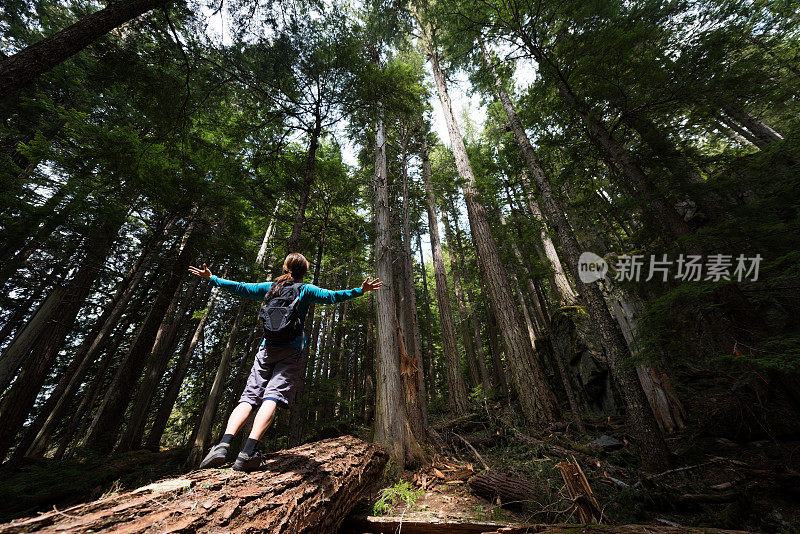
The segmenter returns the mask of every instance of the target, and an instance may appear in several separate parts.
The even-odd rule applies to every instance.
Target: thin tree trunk
[[[404,406],[395,323],[395,301],[393,289],[391,242],[391,226],[389,212],[388,180],[386,162],[386,152],[385,131],[382,109],[377,120],[375,145],[374,216],[376,231],[375,252],[377,277],[389,288],[376,292],[377,339],[376,366],[377,387],[374,437],[401,466],[411,461],[421,453],[411,430]]]
[[[560,305],[565,306],[570,306],[576,304],[577,297],[567,277],[553,242],[548,232],[546,222],[538,204],[529,188],[528,200],[530,209],[534,219],[539,223],[539,233],[546,259],[549,263],[552,275],[551,282],[560,300]]]
[[[125,430],[114,452],[124,452],[141,448],[141,444],[151,405],[168,363],[172,357],[177,343],[178,333],[183,323],[187,311],[191,305],[194,293],[200,281],[200,277],[194,277],[179,306],[180,292],[177,290],[160,327],[141,383]]]
[[[467,284],[464,293],[468,298],[469,302],[467,308],[469,322],[472,328],[475,351],[479,373],[483,387],[485,393],[491,390],[492,385],[486,365],[483,344],[481,338],[481,330],[477,320],[476,313],[477,303],[474,292],[471,286]],[[467,274],[464,250],[461,239],[461,232],[458,214],[454,204],[451,204],[451,211],[453,218],[453,234],[455,238],[455,246],[458,251],[458,266],[460,270],[462,279],[466,279]]]
[[[297,208],[294,220],[291,234],[287,241],[287,253],[296,252],[298,248],[304,222],[306,209],[310,196],[311,188],[315,178],[316,154],[318,147],[319,138],[322,127],[319,105],[318,102],[315,111],[315,124],[310,134],[310,142],[304,172],[304,176]]]
[[[105,215],[102,225],[94,230],[87,243],[85,256],[74,277],[64,289],[57,315],[54,315],[31,348],[30,353],[12,387],[5,395],[0,406],[0,419],[3,423],[0,427],[0,459],[5,457],[17,433],[21,430],[30,411],[75,320],[103,266],[123,221],[122,213]]]
[[[146,444],[146,448],[152,450],[158,450],[162,436],[187,372],[190,360],[203,333],[204,327],[208,318],[212,313],[220,291],[220,287],[214,287],[211,292],[204,312],[193,332],[191,339],[177,362],[153,422]]]
[[[504,397],[510,398],[510,391],[507,380],[506,374],[501,357],[501,349],[498,340],[497,324],[496,317],[490,303],[486,303],[487,327],[489,335],[491,357],[494,376],[495,376],[495,382],[499,383]]]
[[[747,129],[752,135],[755,144],[760,148],[764,148],[775,142],[782,140],[783,136],[745,110],[733,105],[729,105],[724,108],[725,113]]]
[[[48,414],[26,455],[33,457],[41,457],[47,448],[52,434],[61,422],[64,413],[90,368],[108,343],[111,333],[118,323],[145,274],[166,234],[172,226],[175,218],[170,218],[153,235],[146,243],[138,259],[120,283],[114,296],[105,311],[98,320],[94,329],[77,352],[71,365],[65,375],[51,395],[53,402],[52,407],[48,401],[43,412]]]
[[[427,381],[426,386],[427,399],[430,400],[434,398],[433,391],[435,387],[434,362],[432,343],[430,336],[430,326],[425,337],[426,345],[422,345],[423,360],[427,363],[427,373],[424,375]],[[421,236],[417,235],[418,250],[420,257],[420,267],[423,286],[423,290],[425,310],[425,320],[427,325],[431,325],[433,318],[429,300],[430,296],[427,283],[427,270],[425,266],[424,258],[422,249]]]
[[[421,340],[413,272],[413,259],[411,247],[409,179],[407,169],[406,138],[403,142],[402,172],[403,186],[402,221],[402,254],[403,264],[404,290],[399,306],[403,313],[403,329],[408,356],[411,360],[410,368],[414,373],[409,383],[415,383],[413,394],[407,397],[407,405],[409,418],[415,435],[421,440],[427,441],[428,427],[428,414],[425,402],[426,394],[423,363],[421,353]]]
[[[27,85],[43,73],[48,71],[73,55],[79,52],[99,38],[123,24],[155,8],[167,4],[166,0],[122,0],[88,16],[66,28],[22,50],[11,56],[0,61],[0,99]]]
[[[468,323],[468,313],[462,286],[461,274],[456,256],[460,254],[460,251],[456,249],[452,230],[445,210],[441,216],[444,227],[449,251],[451,270],[458,311],[458,322],[463,344],[472,386],[476,386],[482,383],[480,374],[477,363],[471,330]]]
[[[219,405],[226,381],[228,377],[233,350],[235,346],[241,320],[247,308],[244,302],[239,304],[227,342],[219,363],[211,389],[205,401],[201,414],[198,430],[186,465],[195,466],[202,460],[203,453],[209,444],[211,437],[211,427]]]
[[[92,419],[92,410],[101,392],[106,385],[106,376],[117,358],[118,349],[127,337],[128,328],[139,316],[142,308],[150,295],[150,291],[142,291],[141,295],[134,302],[116,330],[116,334],[109,339],[108,347],[103,353],[98,362],[98,367],[91,382],[87,383],[78,406],[63,426],[62,434],[59,438],[59,445],[54,455],[55,459],[63,458],[75,435],[83,437]]]
[[[605,149],[614,161],[622,170],[631,186],[631,190],[637,198],[642,209],[653,213],[660,224],[671,237],[678,238],[690,234],[691,229],[667,199],[654,186],[649,178],[634,160],[628,149],[615,139],[607,127],[591,113],[587,107],[572,90],[562,73],[544,54],[525,32],[519,28],[514,28],[529,51],[540,66],[552,72],[559,92],[570,109],[583,121],[592,137]],[[481,37],[481,44],[484,60],[493,70],[493,75],[498,78]],[[497,90],[505,93],[501,82],[496,81]]]
[[[669,453],[660,430],[654,418],[636,373],[624,364],[629,354],[623,335],[609,312],[602,294],[596,283],[585,283],[579,280],[578,261],[581,249],[552,190],[548,179],[506,92],[490,61],[484,47],[484,53],[488,64],[493,73],[498,94],[532,177],[538,189],[543,204],[542,208],[549,222],[557,233],[574,279],[581,284],[581,293],[584,299],[596,333],[605,350],[607,360],[618,385],[645,464],[650,468],[664,470],[669,464]]]
[[[103,451],[111,450],[117,432],[123,423],[125,412],[131,397],[154,345],[155,340],[167,309],[187,270],[197,236],[193,220],[188,225],[183,239],[184,243],[173,265],[170,274],[158,292],[152,307],[140,329],[126,357],[118,369],[112,384],[92,422],[84,443],[87,447]]]
[[[439,311],[448,388],[448,399],[450,411],[455,415],[462,415],[470,410],[463,378],[450,301],[445,266],[439,234],[435,200],[431,180],[431,170],[428,155],[427,141],[423,133],[421,141],[422,172],[426,193],[429,230],[433,255],[437,299],[439,306]]]
[[[507,273],[502,264],[498,248],[491,231],[484,208],[476,198],[475,179],[461,134],[453,113],[443,74],[439,64],[438,54],[430,40],[428,43],[434,77],[442,105],[459,174],[463,180],[462,189],[465,197],[470,224],[481,267],[485,271],[490,300],[495,310],[512,375],[524,416],[530,424],[544,426],[560,418],[560,413],[553,394],[539,364],[535,359],[532,348],[524,333],[519,311],[514,304]]]

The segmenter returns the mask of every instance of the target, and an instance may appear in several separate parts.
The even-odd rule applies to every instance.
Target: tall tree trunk
[[[375,356],[374,307],[374,297],[369,295],[369,310],[367,322],[366,337],[363,369],[365,396],[364,401],[363,422],[369,425],[373,424],[375,405],[375,381],[373,380],[375,365],[374,366]]]
[[[550,266],[551,274],[551,284],[554,288],[559,298],[559,304],[562,306],[570,306],[576,304],[577,297],[569,281],[566,276],[564,269],[548,231],[546,223],[538,203],[533,196],[529,187],[529,196],[528,194],[529,207],[534,218],[539,225],[539,233],[545,257]]]
[[[783,136],[745,110],[734,105],[727,105],[724,109],[725,113],[744,127],[751,133],[753,141],[759,148],[763,148],[775,142],[782,140]]]
[[[27,85],[43,73],[48,71],[73,55],[79,52],[99,38],[123,24],[155,8],[166,4],[167,0],[123,0],[114,3],[90,15],[45,39],[20,51],[15,54],[0,61],[0,99]]]
[[[77,408],[71,411],[70,415],[62,426],[62,433],[59,437],[59,444],[54,455],[55,459],[63,458],[75,435],[83,437],[91,421],[92,411],[100,394],[110,381],[105,378],[117,359],[118,348],[128,337],[128,327],[140,317],[140,313],[151,292],[144,289],[131,306],[116,329],[116,334],[110,337],[108,345],[104,350],[97,363],[97,368],[91,381],[87,383]]]
[[[303,225],[305,220],[305,214],[315,176],[316,156],[322,127],[319,103],[317,103],[315,110],[315,121],[314,126],[310,134],[310,141],[305,165],[303,181],[301,187],[300,195],[291,233],[287,241],[287,253],[296,252],[298,248]]]
[[[6,390],[13,380],[22,365],[26,357],[41,338],[45,331],[52,326],[52,319],[62,308],[62,303],[68,295],[68,287],[56,285],[12,342],[3,353],[0,362],[0,391]]]
[[[420,454],[420,449],[412,433],[404,405],[395,323],[395,301],[392,268],[391,239],[385,133],[382,109],[377,120],[375,145],[374,214],[376,231],[375,252],[377,277],[381,279],[388,288],[376,292],[377,339],[376,362],[377,391],[376,398],[376,412],[374,430],[375,441],[381,444],[400,465],[408,463]]]
[[[460,252],[455,245],[455,241],[448,217],[446,211],[442,211],[442,218],[449,251],[451,269],[458,313],[458,322],[465,351],[465,357],[471,381],[473,387],[482,383],[479,369],[476,358],[471,329],[468,323],[468,318],[469,314],[465,300],[462,284],[461,274],[457,258]]]
[[[492,386],[485,360],[485,356],[481,336],[481,330],[476,317],[477,301],[473,290],[471,286],[467,283],[464,293],[468,298],[469,304],[467,309],[470,326],[472,327],[475,352],[478,368],[480,378],[483,385],[484,392],[489,392]],[[461,273],[462,280],[466,279],[467,275],[464,248],[461,238],[461,229],[457,211],[454,202],[451,206],[451,211],[453,219],[453,233],[455,240],[455,247],[458,251],[458,267]]]
[[[168,383],[165,393],[155,417],[146,443],[146,448],[152,450],[158,450],[162,436],[187,372],[190,360],[203,333],[204,327],[215,306],[220,291],[220,287],[214,287],[211,292],[203,314],[194,330],[190,341],[182,352]]]
[[[90,234],[86,248],[86,253],[75,275],[63,290],[64,295],[59,307],[57,315],[53,315],[47,326],[33,345],[20,373],[0,404],[0,419],[3,423],[0,427],[0,458],[4,458],[12,444],[15,436],[21,430],[38,394],[44,383],[61,348],[101,269],[122,225],[124,213],[115,213],[103,216],[103,222]]]
[[[460,360],[454,325],[444,261],[438,227],[438,223],[435,200],[431,180],[431,171],[426,137],[423,133],[421,143],[422,173],[426,194],[429,229],[433,256],[435,281],[445,359],[446,375],[448,387],[448,400],[450,411],[455,415],[465,414],[469,409],[469,405],[462,373]]]
[[[157,334],[166,312],[187,270],[197,237],[194,221],[190,221],[184,234],[183,244],[168,276],[158,292],[152,307],[132,344],[127,356],[120,365],[100,408],[95,415],[84,442],[85,446],[101,451],[106,451],[112,448],[116,434],[123,423],[124,415],[131,397],[154,345]]]
[[[485,59],[494,76],[498,95],[503,105],[506,115],[519,144],[530,173],[538,189],[542,202],[542,208],[551,226],[555,229],[574,279],[581,284],[581,293],[584,299],[596,333],[605,350],[607,360],[617,383],[645,463],[651,469],[665,469],[669,464],[669,454],[665,443],[635,372],[624,364],[629,354],[623,335],[609,312],[601,291],[596,283],[585,283],[580,280],[578,264],[581,249],[552,190],[551,186],[512,104],[484,48]]]
[[[163,233],[170,223],[166,222],[145,243],[142,251],[135,263],[118,285],[116,292],[83,342],[42,409],[40,414],[17,449],[17,454],[39,459],[46,451],[54,431],[62,421],[64,413],[90,368],[107,344],[111,330],[115,328],[152,260],[157,245],[163,241]]]
[[[406,138],[403,142],[402,172],[403,186],[402,221],[402,259],[404,283],[399,307],[402,311],[404,339],[410,361],[409,369],[412,373],[408,384],[414,386],[412,391],[407,396],[407,405],[409,418],[415,435],[418,439],[427,441],[428,427],[428,417],[427,408],[425,403],[426,395],[423,364],[421,352],[421,340],[413,272],[413,259],[411,247],[409,178],[407,170]]]
[[[32,444],[26,455],[33,457],[41,457],[47,449],[51,436],[59,424],[74,395],[80,386],[90,368],[106,346],[113,331],[116,327],[152,261],[154,256],[174,222],[173,216],[162,224],[146,242],[139,257],[120,283],[108,306],[96,323],[94,328],[76,353],[72,363],[52,394],[43,412],[47,415]]]
[[[508,384],[506,374],[501,357],[501,349],[498,337],[496,316],[492,308],[490,303],[486,303],[487,327],[489,337],[491,357],[492,364],[495,381],[500,384],[502,393],[505,398],[509,398],[511,393]],[[485,285],[484,283],[482,293],[485,293]]]
[[[245,303],[240,303],[231,328],[226,345],[221,357],[210,392],[206,398],[201,414],[198,430],[186,465],[194,466],[198,465],[210,441],[212,424],[217,411],[228,375],[232,356],[235,345],[240,323],[246,309]]]
[[[558,406],[544,374],[524,333],[520,313],[514,304],[512,293],[507,274],[501,262],[499,251],[490,227],[485,210],[476,197],[475,179],[461,134],[453,113],[443,74],[440,67],[437,51],[432,43],[427,41],[434,77],[442,105],[459,174],[463,180],[462,189],[465,197],[470,224],[481,267],[485,271],[490,300],[495,310],[512,375],[525,419],[533,425],[543,426],[553,422],[560,417]]]
[[[200,278],[195,276],[179,306],[180,291],[176,291],[174,298],[167,311],[158,332],[151,355],[146,365],[145,373],[139,388],[125,431],[115,449],[116,452],[124,452],[140,448],[151,405],[168,363],[172,357],[178,341],[178,334],[193,299],[194,292],[199,284]]]
[[[428,334],[423,339],[427,344],[421,345],[423,360],[427,365],[427,371],[425,375],[427,399],[431,400],[434,396],[432,391],[435,386],[434,361],[432,346],[432,341],[430,338],[430,329],[427,329]],[[430,296],[427,281],[427,275],[422,248],[421,236],[417,235],[417,243],[420,260],[420,268],[423,287],[425,318],[426,324],[431,325],[433,319],[430,304]]]

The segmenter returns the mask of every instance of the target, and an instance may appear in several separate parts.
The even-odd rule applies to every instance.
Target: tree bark
[[[345,436],[308,444],[268,455],[261,470],[246,474],[225,470],[210,469],[195,471],[180,478],[163,480],[138,489],[69,508],[67,514],[57,511],[0,526],[0,530],[12,534],[29,532],[52,533],[75,533],[104,531],[125,532],[173,532],[177,531],[242,533],[250,532],[334,534],[354,506],[368,495],[380,478],[388,456],[378,447],[350,436]]]
[[[485,58],[495,79],[497,92],[535,184],[542,200],[542,208],[547,219],[558,235],[566,260],[574,279],[578,282],[596,333],[605,350],[607,360],[617,383],[638,442],[643,461],[651,469],[666,469],[669,465],[669,454],[661,432],[654,418],[636,373],[624,364],[629,354],[623,335],[609,312],[601,291],[596,283],[585,283],[580,280],[578,264],[581,249],[552,190],[549,180],[543,169],[511,102],[510,97],[505,91],[481,40]]]
[[[463,180],[462,188],[466,202],[469,219],[481,267],[485,271],[490,300],[495,310],[512,376],[517,391],[524,416],[531,425],[544,426],[558,419],[560,414],[555,398],[536,359],[531,346],[524,333],[520,313],[514,304],[507,273],[502,264],[498,248],[491,231],[485,210],[478,200],[474,176],[459,127],[453,115],[443,73],[440,68],[438,54],[432,42],[428,39],[427,44],[435,81],[442,105],[459,174]]]
[[[168,0],[122,0],[88,16],[66,28],[43,40],[22,50],[11,56],[0,61],[0,99],[29,84],[40,75],[48,71],[73,55],[79,52],[99,38],[123,24],[157,7],[164,6]]]
[[[431,170],[428,155],[427,140],[423,134],[421,142],[422,174],[426,192],[428,221],[434,265],[434,272],[445,360],[449,408],[454,415],[461,415],[470,410],[463,378],[451,307],[446,273],[438,227],[438,223],[435,200],[431,180]]]
[[[412,433],[406,412],[402,392],[403,388],[401,379],[395,320],[396,308],[392,267],[391,238],[391,226],[389,210],[388,177],[386,159],[385,128],[382,109],[377,120],[375,145],[374,216],[376,230],[375,247],[376,273],[388,289],[376,292],[376,371],[377,383],[374,434],[375,440],[383,445],[392,457],[401,465],[411,462],[419,453],[419,447]]]
[[[522,479],[505,475],[493,470],[488,470],[475,475],[468,480],[469,487],[472,492],[493,502],[499,500],[502,506],[514,506],[520,508],[536,496],[539,491],[536,486]]]

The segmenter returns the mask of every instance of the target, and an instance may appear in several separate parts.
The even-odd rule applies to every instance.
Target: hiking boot
[[[226,463],[227,454],[229,450],[229,446],[221,444],[218,444],[211,448],[209,452],[199,465],[199,469],[209,468],[213,468],[221,466]]]
[[[261,466],[262,458],[260,451],[255,451],[250,455],[243,452],[240,452],[232,468],[234,470],[239,471],[250,472],[256,470]]]

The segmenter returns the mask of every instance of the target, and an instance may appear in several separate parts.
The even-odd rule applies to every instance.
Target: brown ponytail
[[[264,298],[263,305],[265,305],[273,298],[279,295],[283,287],[289,283],[299,282],[309,269],[310,264],[306,258],[301,254],[296,252],[288,254],[283,264],[283,274],[275,280]]]

